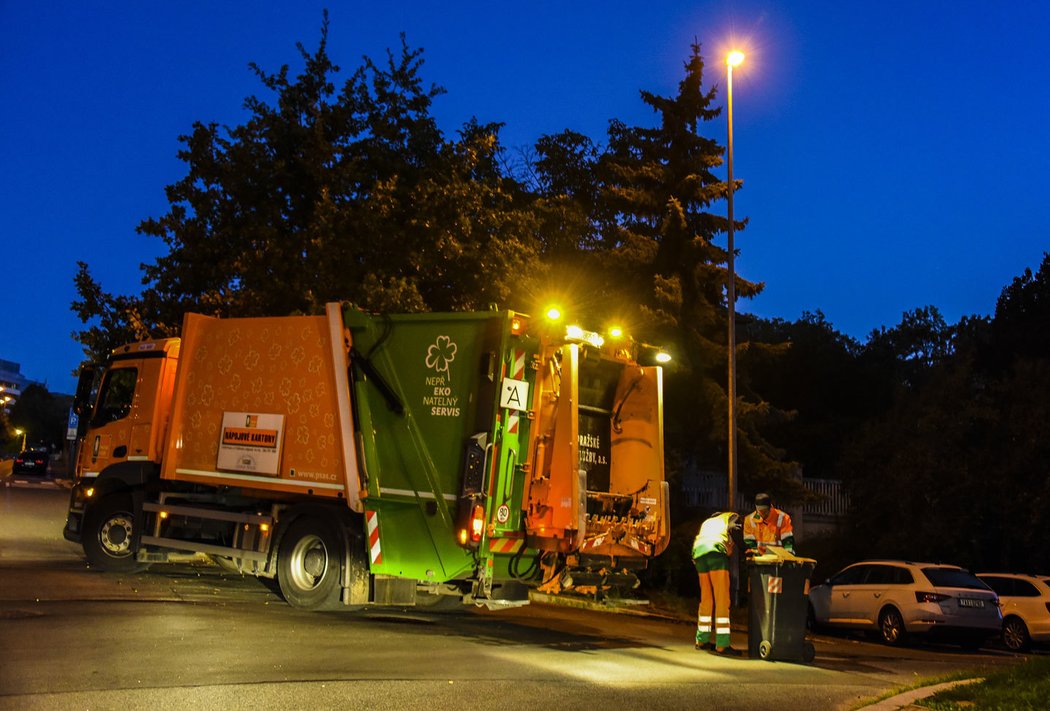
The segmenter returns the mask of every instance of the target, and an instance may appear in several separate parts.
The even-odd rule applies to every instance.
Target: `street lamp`
[[[728,193],[727,197],[728,219],[727,239],[728,251],[728,286],[727,290],[728,312],[728,507],[730,511],[736,511],[735,492],[737,479],[736,392],[735,285],[734,224],[733,198],[734,194],[733,159],[733,117],[732,84],[733,68],[740,65],[745,58],[742,52],[734,50],[726,56],[727,78],[727,117],[728,121],[727,154]]]

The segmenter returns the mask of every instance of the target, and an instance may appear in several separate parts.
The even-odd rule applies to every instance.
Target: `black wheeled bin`
[[[799,558],[779,547],[770,546],[764,555],[754,557],[749,564],[750,601],[749,606],[749,654],[752,659],[811,662],[816,654],[812,643],[805,639],[808,608],[809,580],[816,562],[811,559]]]

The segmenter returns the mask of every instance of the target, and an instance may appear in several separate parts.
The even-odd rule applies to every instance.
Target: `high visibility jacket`
[[[729,521],[735,514],[727,512],[718,514],[707,519],[701,526],[693,544],[692,555],[694,560],[706,554],[713,552],[718,552],[728,556],[732,555],[734,544],[729,531]]]
[[[746,517],[743,526],[743,537],[745,548],[750,551],[757,551],[760,555],[766,552],[765,544],[771,544],[783,546],[789,552],[794,553],[794,537],[791,516],[771,506],[767,519],[763,520],[756,511]]]

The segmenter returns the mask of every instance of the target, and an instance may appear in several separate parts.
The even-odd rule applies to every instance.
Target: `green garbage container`
[[[816,654],[813,644],[805,639],[808,608],[809,580],[815,565],[815,560],[797,557],[779,547],[770,547],[764,555],[753,558],[749,564],[749,654],[752,659],[811,662]]]

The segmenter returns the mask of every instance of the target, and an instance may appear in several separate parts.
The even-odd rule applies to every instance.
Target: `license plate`
[[[959,603],[960,607],[981,608],[985,607],[985,601],[981,599],[964,598],[960,598]]]

